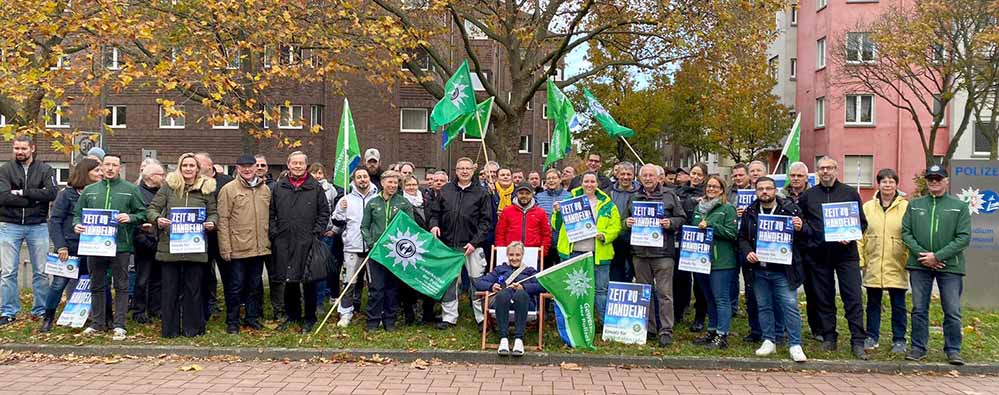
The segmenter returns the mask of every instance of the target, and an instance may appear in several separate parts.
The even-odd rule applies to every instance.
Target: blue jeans
[[[595,310],[596,316],[599,322],[603,322],[606,307],[608,286],[609,286],[610,268],[611,264],[606,264],[602,265],[594,265],[595,297]],[[574,251],[569,254],[570,259],[571,258],[585,254],[587,252]]]
[[[960,299],[963,292],[963,275],[927,270],[909,270],[910,276],[910,284],[912,291],[913,307],[911,315],[912,327],[911,339],[912,349],[923,353],[927,352],[929,307],[933,281],[936,280],[940,293],[940,299],[944,315],[943,327],[945,352],[960,352],[962,340],[962,333]]]
[[[265,256],[254,257],[234,259],[221,265],[227,266],[228,280],[229,285],[224,291],[224,295],[226,307],[226,324],[237,326],[241,325],[240,314],[240,306],[244,304],[246,308],[245,323],[257,322],[262,315],[262,308],[256,295],[263,292],[262,274]]]
[[[723,270],[712,270],[710,274],[705,274],[695,273],[695,280],[699,283],[704,294],[707,305],[708,323],[708,331],[714,330],[720,335],[727,335],[730,330],[730,324],[732,313],[732,307],[729,293],[731,288],[730,287],[733,276],[737,275],[739,269],[727,269]]]
[[[2,302],[0,306],[0,315],[7,317],[14,317],[20,310],[18,279],[18,270],[20,259],[20,251],[22,243],[27,242],[33,274],[32,282],[33,296],[33,305],[31,313],[36,316],[43,316],[46,307],[49,285],[48,276],[43,272],[49,245],[49,237],[47,224],[23,225],[0,222],[0,271],[3,275],[0,279],[0,298]]]
[[[754,290],[758,309],[760,325],[763,339],[775,342],[777,337],[784,334],[777,331],[777,317],[782,317],[788,336],[788,346],[801,346],[802,321],[798,307],[797,290],[790,287],[785,273],[765,270],[754,270]]]
[[[898,288],[867,288],[867,303],[866,307],[867,329],[867,336],[877,342],[880,338],[881,313],[883,294],[886,289],[889,295],[891,309],[891,317],[892,343],[904,343],[907,328],[906,315],[907,315],[905,294],[907,290]]]

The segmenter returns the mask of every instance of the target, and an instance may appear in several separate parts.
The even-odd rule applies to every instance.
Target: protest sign
[[[859,206],[857,202],[851,201],[852,202],[829,203],[822,204],[822,209],[825,239],[826,242],[833,242],[859,240],[862,236],[859,213]]]
[[[116,255],[117,244],[116,240],[118,224],[115,218],[118,214],[118,210],[91,209],[83,208],[81,222],[85,229],[80,236],[78,251],[78,255],[83,256],[94,256],[113,257]]]
[[[737,196],[736,209],[744,209],[751,205],[756,199],[756,193],[754,189],[737,189]]]
[[[635,223],[631,228],[631,236],[630,243],[634,246],[663,247],[663,229],[659,221],[665,216],[665,210],[663,202],[659,201],[653,202],[633,202],[631,216],[635,219]]]
[[[596,224],[588,197],[584,196],[568,199],[560,202],[559,206],[566,231],[567,240],[571,243],[573,243],[590,238],[594,238],[597,234]]]
[[[614,341],[629,344],[645,344],[647,337],[648,308],[651,300],[651,285],[647,284],[614,282],[609,282],[608,288],[607,301],[602,337],[603,341]]]
[[[789,265],[792,263],[793,253],[793,234],[794,230],[792,221],[792,217],[788,216],[760,214],[758,219],[756,249],[756,255],[761,262]]]
[[[74,328],[79,328],[83,327],[89,315],[91,307],[91,303],[90,280],[88,275],[81,275],[78,282],[69,299],[56,324],[62,326],[68,326]]]
[[[700,229],[695,226],[683,225],[682,230],[680,257],[678,269],[685,271],[697,273],[709,274],[711,267],[711,249],[713,241],[713,233],[712,228]]]
[[[46,262],[44,272],[46,274],[74,279],[78,279],[79,274],[80,257],[69,256],[65,262],[59,260],[58,254],[53,253],[49,253],[46,258]]]
[[[206,209],[195,207],[175,207],[170,209],[170,228],[169,243],[170,253],[202,253],[206,252],[204,228],[203,224],[206,218]]]

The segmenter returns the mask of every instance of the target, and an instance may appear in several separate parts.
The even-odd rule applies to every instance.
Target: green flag
[[[430,129],[435,130],[439,127],[446,125],[458,119],[462,116],[466,114],[474,113],[476,106],[474,89],[473,89],[467,61],[466,59],[451,78],[447,81],[444,92],[444,96],[433,108],[430,118]]]
[[[430,297],[439,300],[458,276],[465,263],[466,258],[463,252],[449,248],[431,234],[419,227],[409,215],[400,212],[395,217],[371,249],[370,258],[382,264],[399,279],[414,289]]]
[[[577,348],[594,349],[595,325],[594,319],[595,301],[594,258],[592,252],[572,258],[550,268],[536,275],[538,282],[554,297],[558,313],[556,317],[560,336],[570,347]]]
[[[620,125],[602,105],[588,89],[583,88],[584,95],[588,103],[590,113],[600,124],[610,137],[618,137],[629,138],[634,136],[635,132],[631,129]]]
[[[575,117],[575,111],[571,102],[557,87],[551,79],[547,84],[547,104],[546,115],[548,119],[554,122],[551,141],[548,153],[545,163],[546,168],[555,162],[565,157],[571,149],[571,136],[569,124]]]
[[[359,145],[357,139],[354,123],[347,98],[344,98],[344,104],[337,142],[337,148],[334,169],[333,184],[342,188],[347,193],[350,182],[350,175],[359,164],[361,160]]]
[[[447,126],[442,136],[442,148],[446,149],[462,132],[467,136],[471,138],[483,138],[489,123],[494,100],[492,96],[480,103],[476,107],[476,112],[465,115]]]
[[[787,156],[787,164],[789,169],[790,164],[800,161],[800,127],[801,115],[799,112],[789,134],[786,139],[785,143],[780,156]]]

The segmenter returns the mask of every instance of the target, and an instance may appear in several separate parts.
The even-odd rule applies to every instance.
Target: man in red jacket
[[[515,188],[514,193],[516,199],[502,211],[498,220],[495,233],[496,246],[506,246],[515,241],[521,241],[528,247],[541,247],[547,252],[551,245],[551,226],[545,211],[536,204],[533,188],[528,183],[522,183]]]

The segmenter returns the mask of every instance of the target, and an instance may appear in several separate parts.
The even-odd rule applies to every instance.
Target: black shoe
[[[728,335],[717,335],[713,338],[711,342],[704,346],[708,349],[727,349],[728,345],[727,339]]]
[[[450,323],[445,321],[441,321],[443,322],[440,322],[435,325],[436,329],[441,330],[445,330],[450,329],[456,327],[456,324]]]
[[[854,344],[851,348],[853,354],[857,359],[864,360],[868,360],[869,356],[865,350],[863,344]]]
[[[743,343],[749,343],[754,344],[762,342],[762,336],[760,335],[759,335],[750,334],[742,338]]]
[[[47,310],[44,314],[42,325],[39,332],[46,333],[51,332],[55,318],[55,310]]]
[[[277,330],[280,331],[284,332],[285,331],[289,331],[293,322],[289,320],[285,320],[278,326]]]
[[[955,366],[961,366],[965,365],[965,360],[961,357],[960,352],[952,351],[946,353],[947,357],[948,363]]]
[[[148,324],[152,322],[151,318],[146,314],[144,313],[136,313],[134,314],[133,315],[133,319],[136,323],[143,324],[143,325]]]
[[[926,360],[926,353],[915,349],[911,349],[905,356],[905,360],[912,361],[920,362]]]
[[[314,330],[316,322],[307,321],[302,324],[302,327],[303,333],[307,334],[311,334]]]
[[[229,324],[231,325],[227,325],[226,332],[229,334],[239,334],[240,332],[239,326],[237,325]]]
[[[376,323],[368,323],[366,327],[366,331],[369,332],[374,332],[378,330],[379,329],[379,325]]]
[[[5,326],[12,323],[16,321],[17,320],[13,317],[9,316],[2,316],[4,317],[0,317],[0,326]]]
[[[819,342],[824,342],[824,336],[820,335],[813,335],[813,339]]]
[[[383,324],[386,332],[391,332],[395,330],[396,328],[394,323],[386,322],[384,322]]]
[[[658,338],[659,346],[662,347],[668,347],[673,344],[673,339],[671,335],[669,334],[661,334]]]
[[[699,345],[706,345],[712,342],[714,338],[718,336],[715,331],[710,331],[703,336],[694,340],[692,344]]]
[[[837,342],[834,340],[828,339],[823,341],[821,345],[821,349],[824,351],[836,351],[837,347]]]
[[[690,331],[693,332],[700,332],[704,330],[705,329],[704,324],[703,322],[694,322],[690,327]]]
[[[256,320],[252,320],[254,321],[245,321],[243,322],[243,326],[250,328],[254,330],[260,330],[264,329],[264,327],[261,323]]]

